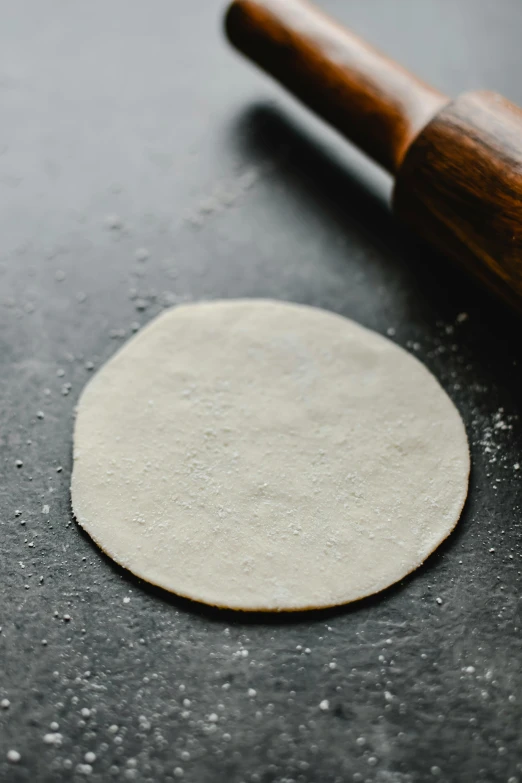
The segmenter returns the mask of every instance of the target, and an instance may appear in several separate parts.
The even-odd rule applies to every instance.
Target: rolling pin
[[[393,208],[396,215],[415,232],[457,262],[522,314],[522,109],[490,90],[467,92],[453,101],[414,76],[303,0],[233,0],[224,19],[227,36],[234,46],[275,78],[308,106],[394,176]]]

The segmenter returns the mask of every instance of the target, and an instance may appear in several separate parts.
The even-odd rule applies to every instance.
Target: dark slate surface
[[[1,464],[0,699],[10,700],[0,711],[0,779],[9,783],[114,780],[255,783],[422,783],[426,781],[504,783],[522,781],[520,584],[522,455],[520,325],[425,248],[402,237],[387,213],[388,180],[227,48],[220,35],[221,3],[198,0],[93,0],[26,0],[2,5],[0,29],[0,432]],[[235,296],[268,296],[318,305],[349,316],[414,350],[440,380],[462,412],[471,441],[473,465],[469,502],[457,531],[418,573],[379,597],[339,611],[269,618],[206,610],[145,586],[115,566],[74,526],[69,504],[73,407],[87,378],[137,327],[177,300]],[[520,73],[520,0],[325,0],[324,6],[440,88],[454,94],[469,87],[493,87],[522,104]],[[22,754],[18,764],[6,761],[9,749]],[[140,247],[151,253],[145,262],[136,257]]]

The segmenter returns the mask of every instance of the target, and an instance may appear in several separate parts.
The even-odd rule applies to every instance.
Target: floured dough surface
[[[75,427],[72,502],[79,523],[112,559],[147,581],[197,601],[234,609],[275,611],[325,607],[346,603],[382,590],[411,572],[448,536],[458,520],[468,490],[469,456],[466,434],[458,412],[438,383],[420,362],[388,340],[344,318],[315,308],[263,300],[233,300],[184,305],[164,313],[126,344],[93,378],[81,395]]]

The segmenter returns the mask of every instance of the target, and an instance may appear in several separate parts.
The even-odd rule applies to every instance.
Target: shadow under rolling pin
[[[430,87],[303,0],[234,0],[227,11],[225,26],[229,40],[239,50],[269,73],[302,101],[396,177],[392,204],[396,215],[415,232],[461,265],[522,314],[522,110],[501,96],[489,91],[467,92],[453,101]]]

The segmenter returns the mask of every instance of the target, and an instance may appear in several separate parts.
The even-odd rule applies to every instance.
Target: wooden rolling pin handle
[[[234,0],[229,8],[225,21],[226,32],[233,45],[274,77],[302,101],[390,172],[397,172],[410,145],[419,132],[449,100],[310,5],[302,0]]]

